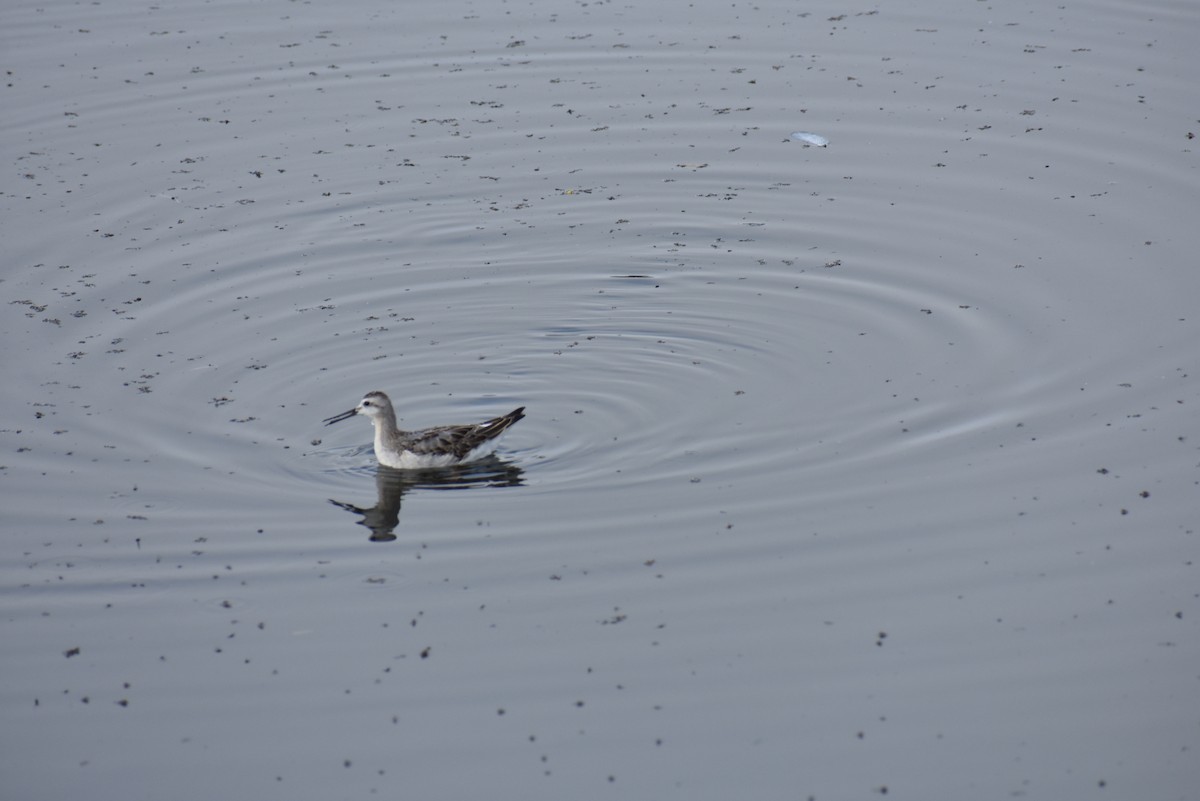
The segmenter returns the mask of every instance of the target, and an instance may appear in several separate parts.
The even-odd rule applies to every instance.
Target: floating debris
[[[789,135],[792,140],[803,142],[807,145],[819,147],[826,147],[830,141],[826,138],[817,134],[809,132],[794,132]]]

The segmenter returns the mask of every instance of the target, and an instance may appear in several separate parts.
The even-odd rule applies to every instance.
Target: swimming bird
[[[383,391],[373,391],[366,394],[356,407],[322,421],[326,426],[360,414],[369,418],[374,426],[374,452],[378,462],[387,467],[402,469],[444,467],[470,462],[486,456],[494,450],[496,438],[524,417],[524,407],[520,407],[505,415],[476,424],[448,425],[413,431],[402,430],[397,427],[395,411],[389,398]]]

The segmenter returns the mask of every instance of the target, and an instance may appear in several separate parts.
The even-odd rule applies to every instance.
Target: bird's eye
[[[371,401],[367,400],[365,400],[361,403],[364,407],[368,407],[372,405]]]

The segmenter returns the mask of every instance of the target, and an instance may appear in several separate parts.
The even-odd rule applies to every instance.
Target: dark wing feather
[[[407,449],[418,454],[441,453],[451,452],[458,458],[463,458],[477,447],[501,434],[524,417],[524,407],[520,407],[507,414],[475,425],[454,425],[438,427],[410,433],[406,445]]]

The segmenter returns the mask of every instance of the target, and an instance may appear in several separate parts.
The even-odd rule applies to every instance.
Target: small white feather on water
[[[828,139],[815,133],[807,132],[794,132],[790,134],[790,138],[794,140],[803,142],[809,145],[819,147],[826,147],[829,143]]]

